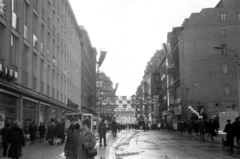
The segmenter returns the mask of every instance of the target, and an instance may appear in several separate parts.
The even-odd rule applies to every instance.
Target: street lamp
[[[221,50],[227,50],[231,51],[235,53],[235,57],[237,61],[236,63],[237,65],[237,81],[238,95],[238,117],[240,114],[240,86],[239,71],[239,63],[238,54],[235,50],[224,47],[214,47],[214,49]]]

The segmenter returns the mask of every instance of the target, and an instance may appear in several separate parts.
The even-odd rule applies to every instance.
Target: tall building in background
[[[110,122],[114,116],[114,110],[116,106],[115,101],[115,96],[117,89],[117,84],[115,88],[113,88],[113,83],[109,77],[103,72],[99,71],[97,80],[99,80],[95,83],[97,83],[96,88],[96,92],[97,104],[96,102],[97,112],[98,116],[105,119]]]
[[[89,68],[86,72],[95,72],[95,53],[89,42],[90,41],[84,29],[80,29],[68,0],[2,0],[5,5],[4,13],[0,17],[0,115],[1,117],[0,130],[5,122],[11,122],[16,119],[21,122],[24,133],[28,133],[29,123],[33,120],[37,125],[41,122],[48,123],[52,118],[56,121],[63,121],[65,112],[81,112],[82,94],[81,80],[82,76],[82,50],[86,50],[84,55],[85,65]],[[86,75],[90,83],[89,85],[96,82],[91,82],[95,77],[94,73],[90,76]],[[87,91],[87,96],[94,92],[94,84]],[[88,54],[91,62],[88,63]],[[87,100],[83,99],[86,104]]]

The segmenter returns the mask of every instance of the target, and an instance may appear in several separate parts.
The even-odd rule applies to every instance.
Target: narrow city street
[[[209,142],[205,141],[205,142],[201,140],[188,135],[182,135],[178,132],[168,132],[163,130],[159,131],[160,130],[155,130],[145,131],[140,130],[136,131],[129,131],[124,137],[116,148],[116,159],[225,159],[240,158],[240,149],[234,149],[234,153],[227,152],[227,148],[222,149],[222,145],[218,143],[214,142]]]
[[[64,145],[59,146],[56,144],[55,144],[52,146],[51,146],[46,142],[48,141],[45,141],[42,143],[37,142],[33,144],[28,144],[24,147],[23,148],[23,157],[22,155],[21,159],[65,159],[64,152],[63,154]],[[124,131],[122,131],[117,134],[117,137],[113,137],[109,131],[107,134],[107,147],[100,147],[99,144],[99,140],[97,140],[97,142],[96,147],[98,151],[98,155],[94,158],[97,159],[104,159],[108,158],[109,153],[109,149],[116,141],[119,138],[126,132]],[[2,158],[2,153],[3,149],[0,149],[1,156]]]

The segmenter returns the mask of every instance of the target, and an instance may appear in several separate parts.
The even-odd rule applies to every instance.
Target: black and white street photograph
[[[0,0],[0,158],[21,159],[240,159],[240,0],[61,0]]]

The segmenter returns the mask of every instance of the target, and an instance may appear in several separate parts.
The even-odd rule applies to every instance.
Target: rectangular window
[[[22,59],[22,65],[23,71],[27,72],[28,58],[28,50],[29,48],[25,45],[23,46]]]
[[[11,35],[11,47],[10,56],[10,60],[11,64],[16,65],[17,65],[17,44],[18,40],[17,42],[17,37],[16,37],[13,35]]]
[[[33,52],[32,59],[32,71],[33,77],[36,77],[37,71],[37,54]]]
[[[224,62],[223,65],[223,73],[225,74],[229,73],[228,62]]]
[[[227,27],[225,26],[220,26],[220,30],[221,36],[227,36]]]
[[[223,12],[221,13],[220,14],[220,21],[226,21],[227,19],[227,13]]]
[[[4,26],[0,24],[0,57],[3,57],[4,47]]]
[[[33,34],[38,35],[36,34],[37,30],[37,17],[34,13],[33,18]]]
[[[225,95],[230,96],[230,85],[224,85],[224,87]]]
[[[17,13],[17,0],[12,0],[12,11],[16,13]]]
[[[227,50],[226,49],[222,49],[222,55],[227,55]],[[222,44],[221,47],[223,48],[227,48],[227,44]]]
[[[47,84],[50,84],[50,65],[48,65],[47,72]]]
[[[44,61],[45,60],[41,59],[41,63],[40,72],[40,81],[43,82],[44,80],[43,76],[44,72]]]
[[[24,23],[27,27],[28,25],[28,20],[29,6],[28,4],[25,0],[24,2]]]

